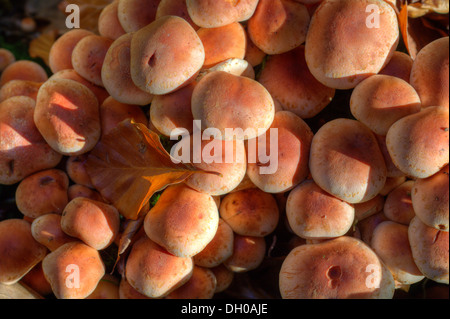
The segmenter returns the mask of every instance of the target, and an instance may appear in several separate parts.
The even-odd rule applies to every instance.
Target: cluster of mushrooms
[[[58,298],[169,298],[208,299],[230,287],[235,274],[256,270],[267,256],[269,248],[265,239],[282,225],[291,237],[291,251],[285,257],[278,275],[281,298],[392,298],[396,289],[408,287],[426,278],[440,283],[449,284],[449,95],[449,37],[430,42],[415,59],[397,50],[400,38],[396,7],[382,0],[115,0],[102,11],[98,23],[99,35],[83,29],[70,30],[59,37],[50,50],[49,66],[53,74],[49,79],[43,68],[32,61],[17,61],[4,48],[0,51],[0,185],[17,185],[16,203],[24,218],[0,221],[0,283],[9,285],[22,281],[43,295],[53,294]],[[129,117],[165,137],[176,128],[185,128],[192,134],[194,120],[201,120],[202,130],[214,128],[223,133],[229,127],[264,131],[278,129],[278,170],[273,174],[261,174],[262,162],[194,163],[197,168],[222,175],[195,173],[183,183],[167,187],[146,216],[143,227],[134,238],[120,278],[105,273],[105,267],[99,252],[118,242],[124,227],[120,214],[94,187],[84,166],[87,157],[103,136]],[[314,133],[305,121],[316,116],[330,104],[338,90],[353,90],[349,107],[354,119],[334,118]],[[237,156],[247,156],[248,143],[259,136],[248,136],[244,139],[202,141],[202,149],[213,143],[231,146]],[[78,284],[71,267],[79,267]],[[260,148],[270,150],[270,138]],[[379,25],[368,24],[375,14]],[[366,10],[374,5],[380,10]]]

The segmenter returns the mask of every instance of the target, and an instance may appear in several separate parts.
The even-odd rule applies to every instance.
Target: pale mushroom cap
[[[441,231],[431,227],[426,226],[417,216],[411,222],[409,228],[409,239],[414,260],[417,266],[425,277],[440,283],[449,284],[449,237],[448,232]]]
[[[20,212],[26,216],[34,218],[50,213],[61,214],[68,202],[68,197],[67,192],[69,185],[69,179],[66,173],[58,169],[51,169],[49,170],[44,170],[29,176],[22,180],[16,189],[15,198],[17,206]]]
[[[396,281],[404,285],[412,285],[424,279],[423,275],[417,267],[414,261],[408,237],[408,226],[400,224],[391,221],[387,221],[380,224],[375,228],[372,239],[371,247],[384,263],[391,272]]]
[[[219,293],[223,292],[230,287],[233,282],[235,273],[231,271],[222,264],[218,266],[211,269],[213,272],[216,278],[217,283],[215,293]]]
[[[375,133],[379,135],[385,136],[392,125],[403,117],[420,112],[421,108],[421,101],[416,91],[409,83],[401,79],[395,77],[384,75],[374,75],[358,84],[353,91],[350,102],[351,112],[355,118],[366,125]]]
[[[45,257],[42,263],[45,276],[52,287],[53,292],[58,299],[84,299],[92,293],[105,273],[105,267],[98,251],[80,242],[73,242],[65,244],[49,254]]]
[[[123,29],[128,33],[135,32],[143,28],[154,21],[156,16],[157,9],[161,1],[162,0],[119,0],[118,9],[118,18]]]
[[[384,213],[388,219],[397,223],[405,225],[409,225],[412,219],[416,216],[415,209],[413,208],[412,197],[412,191],[415,181],[406,181],[406,182],[397,187],[393,190],[387,195],[386,200],[384,207]]]
[[[273,55],[287,52],[297,47],[305,42],[310,21],[310,17],[307,8],[302,4],[294,1],[278,0],[260,0],[255,13],[248,22],[248,33],[253,43],[260,49],[267,54]]]
[[[255,71],[251,65],[245,60],[236,58],[231,58],[216,65],[210,68],[202,70],[196,80],[199,81],[207,74],[216,71],[223,71],[234,75],[239,76],[247,77],[254,80],[256,75]]]
[[[290,226],[294,233],[300,237],[307,239],[322,239],[338,237],[345,235],[352,228],[355,218],[355,210],[353,206],[325,192],[311,180],[307,180],[295,188],[289,195],[286,206],[286,214]]]
[[[423,109],[421,112],[407,116],[396,122],[390,129],[386,138],[386,142],[389,153],[395,165],[403,172],[407,175],[418,178],[426,178],[435,174],[449,163],[449,108],[436,106]]]
[[[214,273],[210,269],[204,268],[198,266],[194,266],[192,275],[189,281],[169,294],[165,299],[192,299],[197,300],[212,299],[215,293],[217,282]]]
[[[164,249],[146,237],[143,237],[133,244],[132,248],[127,260],[125,271],[126,278],[129,284],[140,293],[148,297],[154,298],[158,298],[166,296],[172,291],[181,286],[189,280],[192,275],[193,269],[193,263],[192,258],[183,258],[175,256],[169,253]]]
[[[249,78],[236,76],[222,71],[217,71],[208,74],[202,78],[200,82],[195,87],[192,98],[192,111],[194,119],[202,121],[202,130],[210,127],[220,130],[223,138],[227,139],[226,133],[226,129],[241,129],[245,132],[248,129],[252,130],[252,134],[246,137],[249,139],[259,136],[268,130],[274,119],[275,111],[273,99],[268,91],[259,83]],[[245,89],[246,94],[242,94]]]
[[[101,36],[109,38],[114,40],[126,33],[121,24],[118,17],[118,10],[119,0],[115,0],[108,5],[104,7],[100,14],[98,22],[98,29]]]
[[[306,48],[302,45],[297,48],[286,53],[270,57],[266,63],[258,81],[271,93],[274,98],[280,102],[284,110],[291,111],[303,119],[312,118],[321,112],[332,100],[336,90],[325,86],[316,80],[310,72],[307,66],[304,53]]]
[[[46,247],[40,244],[32,237],[31,230],[31,226],[29,222],[19,219],[9,219],[0,222],[0,283],[9,285],[17,282],[31,270],[36,265],[43,260],[47,253]]]
[[[153,95],[142,90],[135,85],[131,77],[131,42],[133,37],[133,33],[128,33],[121,36],[114,41],[109,48],[106,54],[102,68],[101,73],[102,82],[105,88],[114,99],[125,104],[146,105],[152,103]]]
[[[0,88],[0,102],[4,101],[11,97],[18,96],[26,96],[36,100],[37,94],[40,87],[43,83],[41,82],[37,82],[21,80],[11,80]]]
[[[449,36],[434,41],[421,49],[413,63],[410,80],[411,85],[416,89],[422,101],[423,107],[438,106],[449,107]]]
[[[307,178],[309,171],[308,163],[310,155],[310,148],[313,137],[313,133],[307,123],[293,113],[288,111],[281,111],[276,113],[275,118],[269,130],[265,135],[265,140],[258,138],[254,140],[249,140],[247,148],[249,155],[247,173],[250,179],[257,187],[266,192],[273,193],[281,193],[290,190]],[[270,162],[276,158],[277,163],[265,163],[264,159],[257,154],[270,154]],[[275,145],[271,145],[271,134],[278,134],[278,139]],[[263,171],[264,166],[268,166],[268,171]],[[272,133],[272,129],[278,130]],[[256,143],[256,149],[253,147]]]
[[[258,268],[264,260],[266,252],[266,244],[265,239],[261,237],[243,236],[235,234],[233,248],[233,253],[231,257],[226,260],[223,264],[230,270],[236,273],[244,273]]]
[[[94,148],[98,141],[101,133],[98,101],[94,94],[85,86],[72,80],[60,79],[54,79],[46,82],[40,89],[38,94],[34,116],[34,120],[38,129],[46,141],[53,149],[61,154],[69,156],[80,155],[86,153]]]
[[[69,242],[79,241],[78,240],[64,233],[61,227],[61,215],[57,214],[47,214],[34,219],[31,225],[31,230],[33,238],[38,242],[46,247],[51,251],[54,251],[63,245]]]
[[[424,223],[428,226],[447,232],[449,231],[449,166],[447,166],[434,175],[426,179],[418,179],[413,184],[411,193],[412,195],[412,205],[417,216]]]
[[[410,81],[411,72],[413,64],[413,60],[410,55],[399,51],[395,51],[390,61],[379,73],[380,74],[392,76],[402,79],[409,83]]]
[[[156,205],[150,210],[145,219],[144,225],[145,231],[148,237],[171,253],[177,256],[186,258],[193,257],[204,249],[213,239],[217,231],[219,222],[219,216],[217,207],[212,197],[206,194],[198,192],[182,184],[166,188]]]
[[[324,0],[312,17],[306,41],[306,60],[312,74],[321,82],[327,86],[339,89],[351,89],[364,79],[372,75],[379,73],[390,60],[397,47],[399,40],[399,30],[397,16],[393,8],[383,0]],[[374,9],[379,8],[379,28],[367,26],[369,15],[375,11],[366,12],[369,5],[375,5]]]
[[[120,223],[119,213],[115,207],[107,204],[86,198],[77,197],[67,204],[62,215],[61,224],[62,230],[68,235],[79,239],[91,247],[97,250],[101,250],[106,248],[111,245],[119,233]]]
[[[134,83],[141,89],[151,94],[160,95],[166,94],[172,92],[193,81],[195,76],[203,66],[205,59],[205,52],[200,39],[195,31],[190,24],[180,17],[172,16],[164,16],[138,31],[134,35],[131,44],[131,76]],[[170,33],[170,37],[166,36]]]
[[[280,273],[280,291],[283,299],[390,299],[394,296],[395,285],[392,275],[379,258],[370,248],[361,241],[350,237],[340,237],[318,244],[302,245],[291,251],[284,261]]]
[[[279,212],[277,203],[273,195],[254,188],[231,193],[224,197],[219,210],[221,218],[232,228],[235,233],[245,236],[264,237],[272,233],[277,227],[279,219]]]
[[[310,161],[310,168],[313,179],[321,188],[338,198],[353,204],[364,202],[373,199],[383,187],[386,181],[387,175],[385,162],[374,134],[365,126],[358,121],[347,119],[337,119],[327,123],[317,132],[312,141]]]
[[[46,142],[36,127],[33,119],[33,115],[35,111],[35,101],[28,97],[17,96],[19,97],[13,97],[0,103],[0,184],[12,185],[20,181],[26,177],[41,170],[52,168],[56,166],[62,160],[62,155],[54,151]]]
[[[20,60],[13,63],[6,67],[1,74],[0,79],[0,87],[13,80],[21,80],[37,82],[44,82],[48,79],[48,75],[42,66],[35,62],[26,60]]]
[[[227,25],[236,22],[247,21],[254,14],[259,0],[215,0],[211,1],[197,0],[186,0],[187,8],[189,14],[194,23],[199,26],[205,28],[213,28]]]

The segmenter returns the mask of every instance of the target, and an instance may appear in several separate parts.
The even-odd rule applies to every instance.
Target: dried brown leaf
[[[38,37],[36,39],[32,40],[29,46],[29,55],[33,58],[40,58],[49,66],[49,53],[51,48],[55,41],[57,34],[57,30],[52,30],[47,32],[43,33]]]
[[[422,17],[430,13],[449,14],[449,0],[422,0],[419,2],[409,4],[408,13],[409,18],[417,18]]]

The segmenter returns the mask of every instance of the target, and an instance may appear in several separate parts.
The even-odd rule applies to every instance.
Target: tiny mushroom
[[[70,236],[63,232],[61,225],[61,215],[57,214],[46,214],[34,219],[31,225],[31,230],[33,238],[38,242],[46,247],[51,251],[54,251],[66,243],[71,242],[78,241],[77,239]]]
[[[355,204],[353,205],[355,209],[355,221],[359,221],[363,220],[380,212],[384,210],[383,209],[385,204],[385,200],[384,196],[380,195],[375,196],[373,199],[363,203]]]
[[[7,49],[3,48],[0,48],[0,73],[8,66],[16,61],[15,57],[13,53]]]
[[[120,283],[118,278],[114,276],[109,274],[105,274],[98,284],[96,288],[86,299],[94,299],[109,300],[120,299],[119,291],[119,287]]]
[[[192,275],[190,279],[183,285],[175,290],[165,297],[165,299],[193,299],[197,300],[212,299],[216,291],[217,281],[214,274],[211,269],[203,268],[198,266],[194,266]]]
[[[160,17],[169,15],[181,17],[185,20],[197,31],[200,27],[195,24],[190,17],[188,12],[186,0],[161,0],[158,6],[156,13],[156,19],[160,18]]]
[[[215,293],[217,294],[223,292],[229,288],[233,282],[235,273],[227,268],[222,264],[220,264],[220,265],[211,269],[215,276],[217,281]]]
[[[397,223],[405,225],[409,225],[412,219],[416,216],[415,209],[413,208],[412,197],[412,191],[415,181],[408,180],[393,190],[387,195],[383,211],[385,215],[388,219]]]
[[[67,174],[72,182],[91,188],[95,188],[94,187],[85,166],[88,158],[87,153],[82,155],[69,157],[66,162],[66,170]]]
[[[0,80],[0,87],[13,80],[21,80],[37,82],[44,82],[48,79],[48,75],[42,66],[37,63],[33,61],[24,60],[20,60],[12,63],[1,73]]]
[[[231,257],[226,260],[223,265],[233,272],[238,273],[243,273],[251,271],[257,269],[261,265],[264,260],[266,252],[266,243],[264,237],[242,236],[235,233],[234,240],[233,249],[233,253]]]
[[[157,9],[161,1],[162,0],[119,0],[118,7],[118,18],[123,29],[128,33],[135,32],[143,28],[154,21],[156,16]]]
[[[118,17],[118,12],[119,0],[115,0],[104,7],[101,12],[99,16],[98,23],[98,30],[100,35],[114,40],[118,38],[126,33],[121,24]]]

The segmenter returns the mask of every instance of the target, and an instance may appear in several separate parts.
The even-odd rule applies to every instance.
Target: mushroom
[[[130,285],[126,279],[127,278],[122,278],[120,282],[119,289],[119,295],[120,299],[131,299],[135,300],[140,299],[153,299],[140,293]]]
[[[243,273],[251,271],[257,269],[261,265],[264,260],[266,252],[266,244],[265,239],[261,237],[243,236],[237,234],[236,233],[234,237],[233,252],[232,256],[223,263],[226,268],[235,273]]]
[[[278,224],[279,218],[279,212],[277,203],[272,194],[266,193],[258,189],[253,188],[228,194],[223,199],[219,210],[221,218],[228,224],[235,233],[243,236],[264,237],[274,232]]]
[[[373,133],[364,125],[357,121],[349,119],[337,119],[329,122],[320,128],[313,139],[311,148],[310,165],[311,174],[314,180],[322,189],[338,198],[353,204],[369,201],[376,197],[386,182],[387,172],[383,156]]]
[[[8,219],[0,222],[0,283],[10,285],[15,284],[40,262],[43,260],[47,253],[47,248],[33,239],[31,232],[31,226],[29,222],[19,219]]]
[[[172,292],[166,296],[166,299],[193,299],[197,300],[208,299],[212,299],[215,293],[217,282],[214,274],[211,270],[197,266],[194,266],[192,275],[190,279],[183,285]]]
[[[135,32],[143,28],[154,21],[156,16],[157,9],[161,1],[162,0],[119,0],[118,7],[118,18],[123,29],[128,33]]]
[[[387,218],[392,221],[401,224],[405,225],[409,225],[412,219],[416,216],[415,209],[413,208],[412,197],[412,190],[415,182],[410,180],[409,180],[397,187],[393,190],[387,195],[384,207],[384,213]]]
[[[164,16],[138,31],[133,36],[131,43],[131,77],[136,86],[145,91],[151,94],[158,95],[162,95],[170,93],[194,81],[196,76],[204,64],[205,58],[205,52],[200,39],[195,31],[190,24],[180,17],[172,16]],[[170,37],[166,36],[170,33]]]
[[[65,244],[46,256],[42,262],[44,274],[51,285],[54,295],[59,299],[84,299],[93,293],[98,284],[105,274],[105,267],[100,255],[97,250],[80,242],[71,242]]]
[[[145,232],[150,239],[159,245],[163,247],[170,253],[176,256],[184,258],[190,258],[201,252],[213,239],[217,231],[219,222],[219,216],[217,207],[212,197],[206,194],[198,192],[182,184],[167,187],[156,204],[145,217],[144,226]]]
[[[87,36],[94,35],[92,32],[84,29],[72,29],[61,36],[54,42],[50,50],[49,55],[49,66],[53,74],[62,70],[73,69],[72,60],[72,54],[75,47],[81,39]]]
[[[113,276],[109,274],[105,274],[98,284],[94,291],[87,297],[85,299],[108,300],[120,299],[119,290],[119,285],[120,283],[118,278]]]
[[[372,241],[373,233],[377,226],[383,222],[389,220],[382,211],[380,212],[375,214],[358,222],[357,225],[358,228],[360,233],[361,240],[370,246]]]
[[[85,186],[77,184],[72,184],[74,185],[69,186],[68,193],[69,202],[78,197],[83,197],[91,199],[97,201],[104,201],[103,198],[100,193],[95,190],[89,188]]]
[[[7,49],[4,48],[0,48],[0,73],[4,71],[5,68],[16,61],[15,57],[13,53]]]
[[[320,82],[329,87],[340,89],[351,89],[368,77],[379,73],[389,62],[396,49],[399,42],[399,29],[396,11],[389,4],[382,0],[324,0],[314,13],[312,17],[307,36],[305,54],[307,63],[311,72]],[[380,23],[372,25],[367,9],[370,4],[378,7],[377,21]]]
[[[408,232],[409,236],[409,240],[414,260],[417,266],[424,276],[439,283],[449,284],[449,237],[448,233],[428,226],[421,221],[419,217],[416,216],[410,223]]]
[[[407,177],[403,175],[402,177],[392,178],[388,177],[386,181],[385,185],[379,194],[382,196],[386,196],[397,187],[407,181]]]
[[[417,267],[414,261],[408,237],[408,226],[389,221],[385,221],[377,226],[374,231],[371,243],[371,246],[374,251],[385,264],[392,274],[395,281],[403,285],[411,285],[421,281],[425,278],[424,276]]]
[[[0,92],[0,102],[7,100],[9,98],[16,96],[26,96],[36,100],[37,94],[39,89],[43,83],[41,82],[37,82],[21,80],[11,80],[1,87]]]
[[[213,268],[218,266],[231,256],[233,252],[233,248],[234,234],[232,228],[220,217],[217,231],[214,237],[202,251],[193,257],[194,264],[201,267],[209,268]]]
[[[233,75],[247,77],[254,80],[256,76],[255,71],[251,65],[245,60],[236,58],[231,58],[216,65],[208,69],[202,70],[196,80],[200,81],[206,74],[217,71],[223,71],[229,73]]]
[[[52,213],[61,215],[68,202],[68,197],[67,192],[69,185],[69,179],[67,175],[64,171],[57,169],[51,169],[49,170],[44,170],[29,176],[22,180],[16,189],[15,198],[17,206],[20,212],[26,216],[33,218]]]
[[[1,74],[0,79],[0,87],[4,86],[7,82],[14,80],[20,80],[36,82],[45,82],[48,78],[47,74],[43,67],[37,63],[32,61],[25,60],[22,60],[11,63],[8,67],[7,66]]]
[[[68,176],[75,184],[79,184],[85,186],[89,188],[94,188],[90,177],[86,169],[85,165],[88,158],[86,154],[82,155],[69,157],[66,162],[66,171]]]
[[[392,159],[386,144],[386,136],[375,134],[375,136],[378,142],[381,151],[384,158],[387,170],[387,175],[388,179],[393,178],[392,182],[393,181],[397,180],[402,180],[406,179],[406,177],[405,173],[400,170],[394,163]]]
[[[253,43],[260,49],[267,54],[272,55],[285,53],[294,49],[304,43],[307,35],[310,18],[307,8],[302,4],[297,1],[283,0],[260,0],[254,14],[248,22],[248,33]]]
[[[99,16],[98,23],[98,30],[100,35],[107,38],[114,40],[118,38],[126,33],[121,24],[118,17],[118,12],[119,0],[115,0],[104,7],[101,12]]]
[[[318,114],[331,102],[335,95],[335,89],[327,87],[315,79],[307,67],[305,57],[305,47],[302,45],[286,53],[272,56],[268,59],[261,73],[258,81],[271,93],[273,97],[281,103],[283,109],[294,113],[303,119],[313,118]]]
[[[191,278],[193,271],[193,263],[192,258],[186,258],[174,256],[145,236],[133,244],[126,262],[125,273],[126,279],[129,284],[140,293],[151,298],[161,298],[166,296],[171,292],[184,284]]]
[[[217,294],[223,292],[229,288],[233,282],[235,275],[235,273],[231,271],[222,264],[220,264],[220,265],[211,269],[212,273],[213,272],[217,282],[216,287],[215,293]]]
[[[423,109],[421,112],[404,117],[391,126],[386,137],[386,142],[389,153],[395,165],[406,175],[421,179],[430,177],[438,172],[449,163],[449,108],[436,106]]]
[[[28,176],[39,171],[55,167],[62,160],[62,155],[52,150],[43,138],[36,127],[33,119],[33,115],[35,111],[35,101],[28,97],[19,96],[10,98],[0,103],[0,184],[11,185],[19,182]]]
[[[192,112],[195,120],[201,120],[202,129],[213,128],[219,130],[223,139],[231,139],[235,138],[225,129],[232,130],[242,130],[246,136],[243,137],[246,139],[252,139],[266,132],[274,120],[275,110],[273,99],[267,90],[259,83],[249,78],[237,76],[221,71],[217,71],[206,74],[195,87],[192,98]]]
[[[171,15],[180,17],[187,21],[193,28],[197,31],[200,27],[195,24],[190,17],[188,12],[186,0],[161,0],[158,6],[156,13],[156,19],[165,16]]]
[[[311,180],[307,180],[290,192],[286,206],[286,214],[290,227],[294,233],[300,237],[307,239],[325,239],[343,236],[350,230],[353,225],[355,218],[355,208],[351,205],[325,192]]]
[[[98,101],[94,94],[85,86],[73,80],[59,79],[54,79],[46,82],[39,90],[34,115],[34,119],[36,126],[46,141],[54,150],[63,155],[70,156],[85,154],[94,148],[100,138],[101,133]]]
[[[383,209],[385,204],[385,198],[380,195],[375,196],[373,199],[363,203],[355,204],[353,206],[355,210],[355,219],[356,221],[360,221],[380,212],[384,210]]]
[[[420,50],[414,61],[411,73],[410,82],[412,86],[416,89],[422,101],[422,107],[438,106],[449,107],[449,37],[447,36],[436,40],[430,43]]]
[[[246,34],[243,26],[238,21],[225,26],[214,28],[200,28],[197,33],[204,47],[205,53],[205,60],[203,68],[207,69],[212,67],[223,61],[233,58],[243,59],[245,57],[246,49]]]
[[[352,93],[350,104],[351,112],[355,118],[370,128],[375,133],[379,135],[385,136],[392,125],[403,117],[420,112],[421,108],[421,101],[415,89],[407,82],[401,79],[395,77],[384,75],[375,75],[364,80],[356,86]]]
[[[248,141],[248,164],[247,173],[251,181],[260,189],[266,192],[273,193],[282,193],[290,190],[306,179],[309,173],[308,163],[313,133],[307,123],[293,113],[288,111],[282,111],[275,114],[275,118],[269,130],[265,135],[265,139],[260,137],[254,140]],[[269,162],[264,157],[266,154],[270,154]],[[274,133],[278,135],[277,139],[271,138]]]
[[[131,42],[133,37],[133,33],[128,33],[115,40],[109,48],[104,59],[101,72],[102,83],[110,95],[119,102],[126,104],[141,105],[141,106],[150,104],[152,102],[153,96],[137,87],[132,80],[131,75]]]
[[[282,299],[393,299],[395,284],[392,275],[377,255],[368,246],[358,239],[344,236],[318,244],[302,245],[291,251],[284,261],[280,270],[279,285]]]
[[[186,0],[187,8],[189,15],[195,24],[204,28],[215,28],[228,25],[235,22],[242,22],[247,20],[254,14],[259,0],[218,0],[214,1],[194,0]]]
[[[413,60],[410,55],[399,51],[395,51],[390,61],[378,74],[393,76],[404,80],[409,83],[410,81],[411,72],[413,64]]]
[[[46,247],[51,251],[54,251],[65,244],[71,242],[78,241],[77,239],[70,236],[65,233],[62,229],[61,225],[61,221],[62,217],[58,214],[47,214],[36,218],[31,224],[31,232],[34,239],[38,242]]]
[[[263,63],[263,62],[267,56],[267,54],[260,49],[254,44],[249,35],[248,28],[246,28],[246,36],[247,40],[246,53],[244,59],[250,63],[253,67],[255,67]]]
[[[91,247],[97,250],[102,250],[108,247],[113,243],[119,232],[120,222],[119,212],[113,206],[86,198],[78,197],[69,202],[65,208],[61,220],[61,229],[68,235],[79,239]]]
[[[27,273],[20,281],[20,283],[24,284],[31,289],[39,294],[39,295],[44,297],[52,295],[52,289],[49,283],[46,279],[43,272],[42,266],[42,262],[40,262]]]
[[[97,35],[89,35],[80,40],[76,45],[72,53],[72,62],[73,68],[80,76],[98,86],[104,87],[104,84],[102,80],[102,69],[106,55],[113,42],[111,39]]]
[[[449,167],[448,165],[431,177],[424,179],[419,179],[414,182],[411,182],[411,189],[412,206],[417,217],[428,226],[447,232],[449,231]]]

